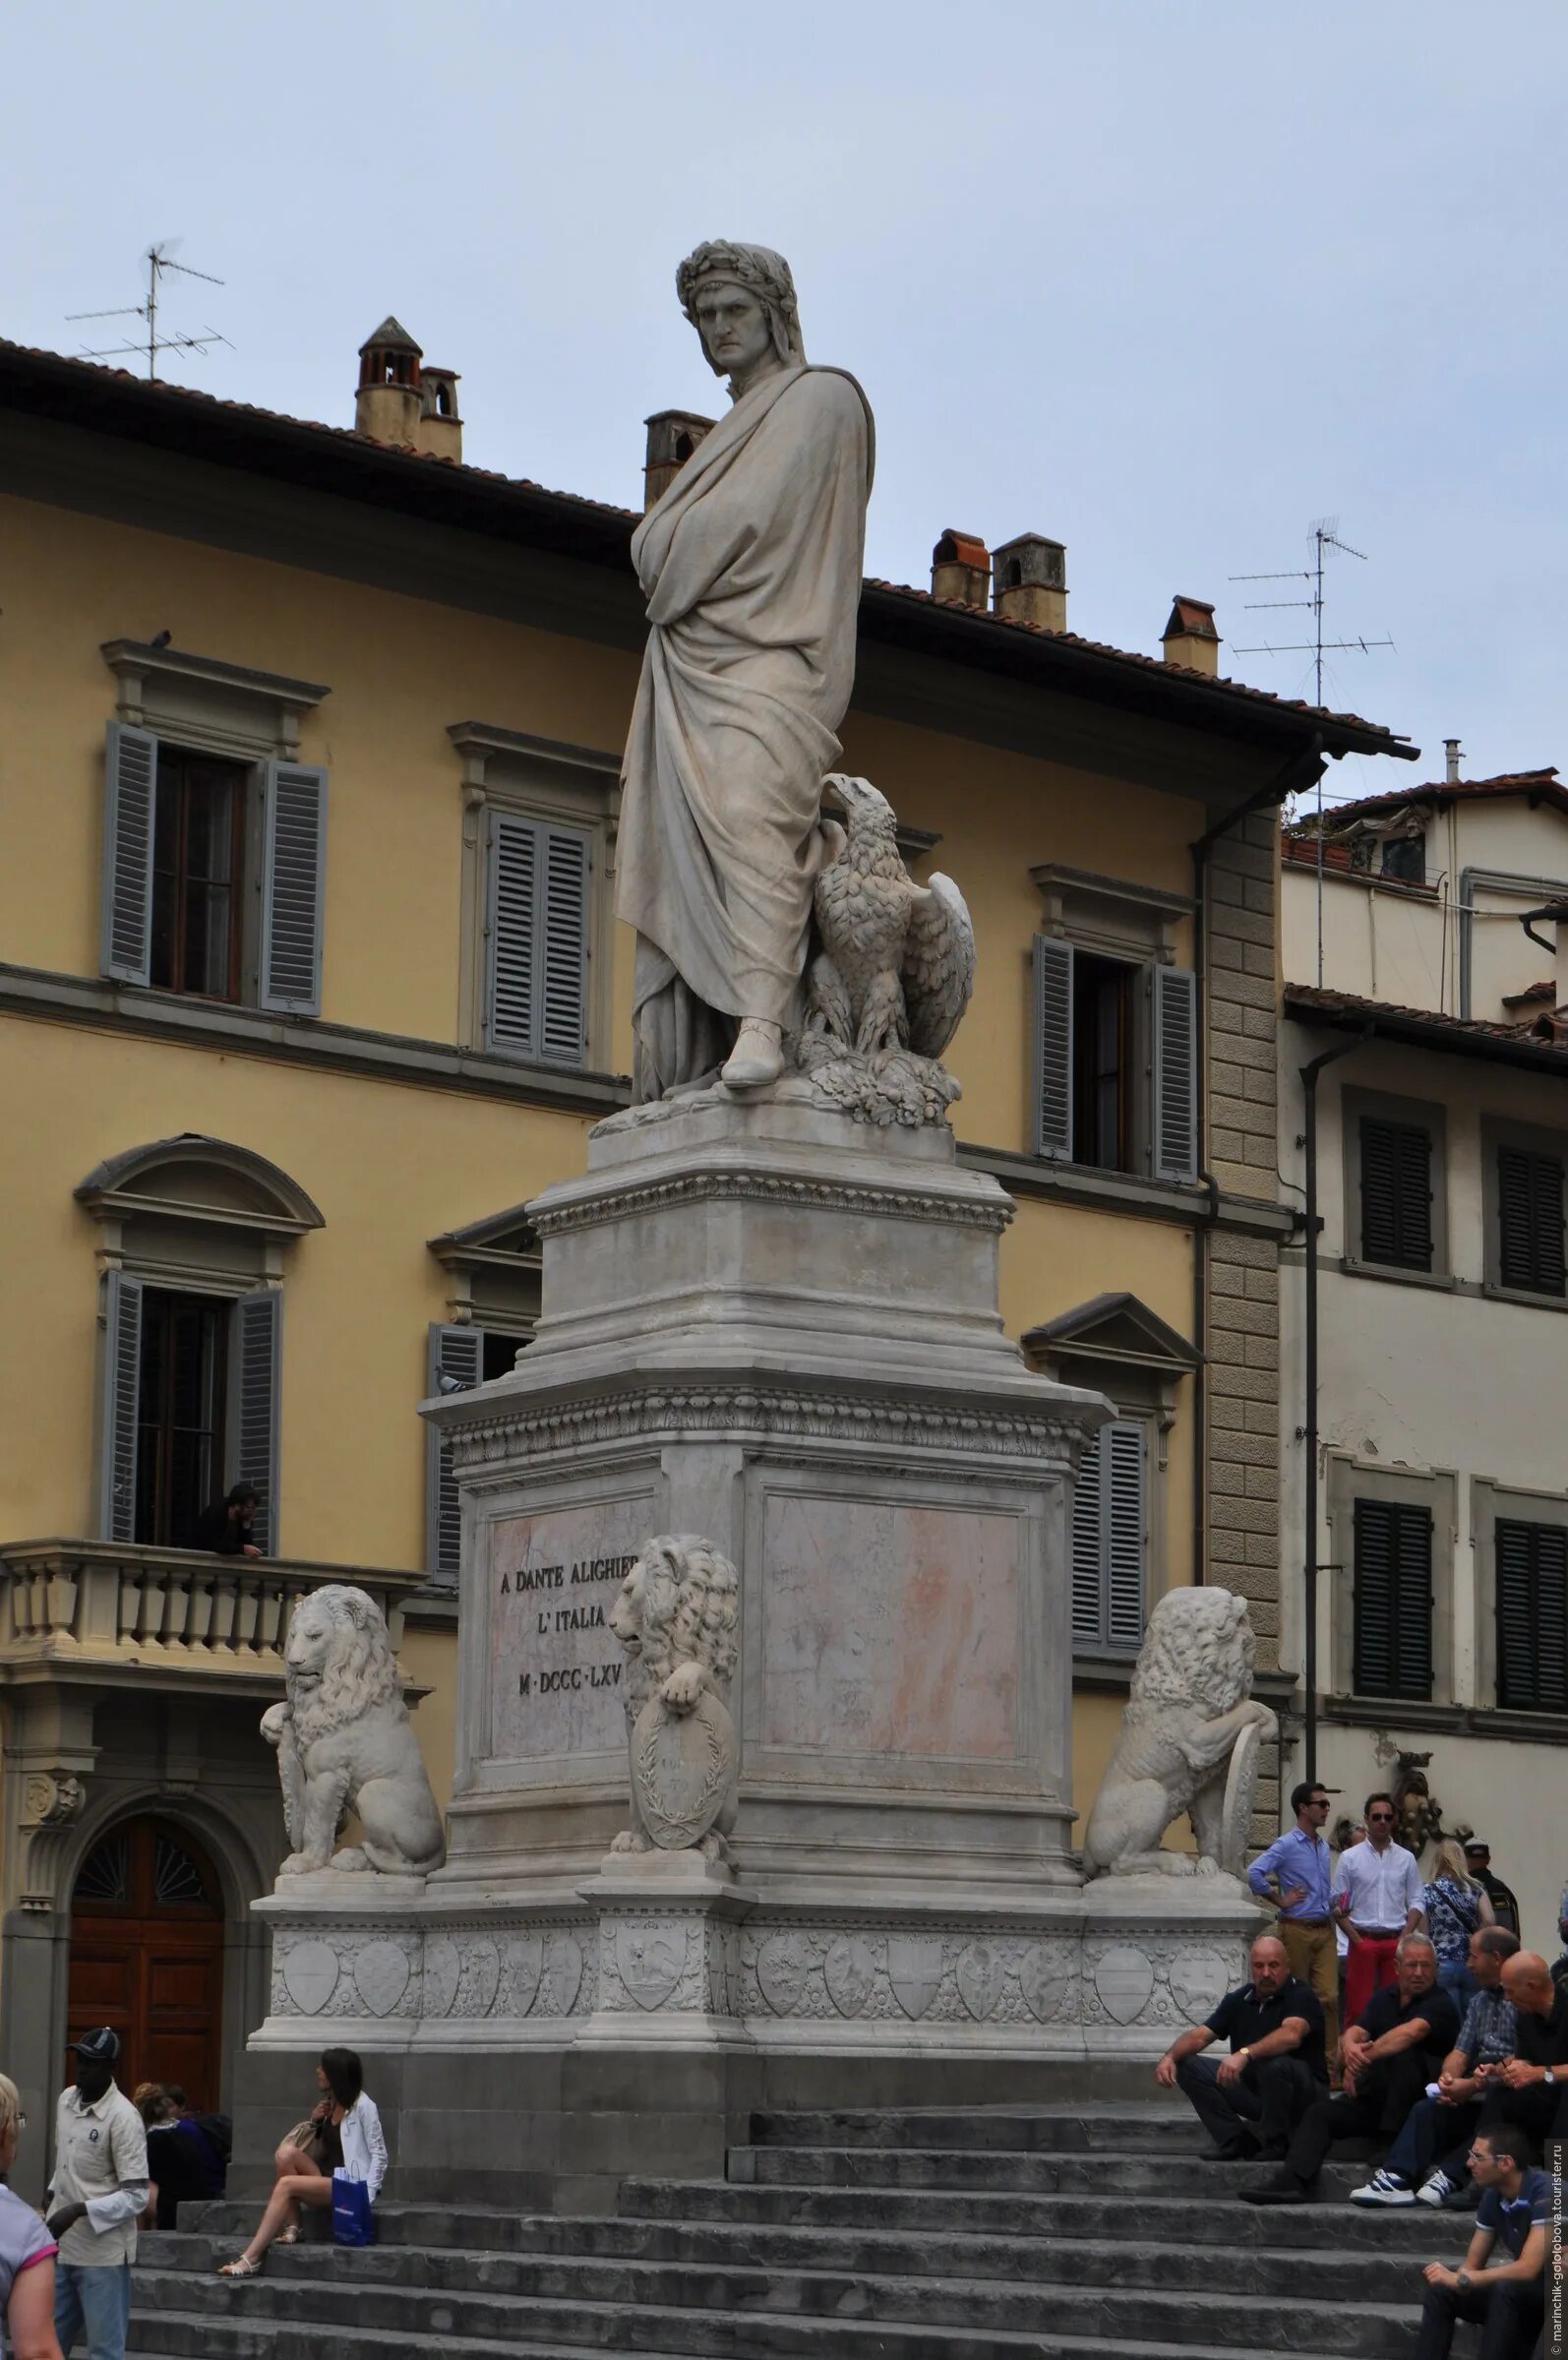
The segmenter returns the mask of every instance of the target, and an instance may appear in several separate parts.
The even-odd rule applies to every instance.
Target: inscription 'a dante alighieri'
[[[647,1514],[641,1498],[634,1502],[617,1500],[500,1520],[491,1530],[490,1705],[493,1748],[498,1757],[528,1760],[560,1759],[562,1776],[572,1777],[575,1757],[618,1751],[623,1740],[621,1697],[625,1664],[609,1626],[609,1609],[637,1553],[630,1541]]]

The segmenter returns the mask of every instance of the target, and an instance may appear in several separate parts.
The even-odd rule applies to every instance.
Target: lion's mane
[[[1168,1592],[1154,1606],[1130,1689],[1130,1708],[1200,1705],[1206,1719],[1216,1719],[1235,1708],[1250,1691],[1255,1650],[1244,1599],[1221,1588],[1181,1588]]]
[[[642,1648],[639,1667],[650,1688],[658,1686],[683,1663],[697,1662],[707,1669],[716,1688],[726,1689],[738,1663],[739,1581],[734,1567],[706,1539],[692,1535],[671,1535],[654,1538],[642,1549]]]
[[[320,1682],[300,1682],[292,1668],[285,1672],[285,1689],[299,1742],[305,1746],[400,1694],[396,1663],[383,1616],[369,1594],[353,1586],[332,1584],[314,1592],[307,1604],[329,1612],[334,1629]]]

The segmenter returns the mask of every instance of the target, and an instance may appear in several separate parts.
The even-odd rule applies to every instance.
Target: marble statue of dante
[[[821,782],[840,756],[835,731],[851,696],[874,428],[866,397],[848,373],[806,364],[790,267],[767,248],[708,241],[680,265],[676,291],[715,373],[729,375],[732,404],[635,531],[631,550],[646,599],[650,633],[628,744],[618,860],[618,911],[637,932],[634,991],[635,1090],[642,1100],[722,1080],[737,1090],[771,1083],[783,1069],[782,1034],[798,1027],[814,878],[839,846],[820,818]]]

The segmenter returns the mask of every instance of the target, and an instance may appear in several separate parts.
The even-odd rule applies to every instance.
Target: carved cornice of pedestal
[[[454,1466],[462,1471],[515,1456],[519,1452],[573,1451],[672,1434],[687,1440],[740,1432],[775,1441],[826,1440],[919,1452],[949,1450],[1027,1459],[1054,1472],[1069,1472],[1091,1429],[1087,1424],[1054,1416],[989,1406],[814,1391],[749,1384],[633,1387],[563,1404],[517,1400],[491,1417],[447,1423]]]
[[[709,1167],[678,1173],[657,1180],[630,1180],[560,1204],[536,1199],[528,1214],[538,1234],[546,1239],[656,1211],[722,1200],[781,1203],[812,1210],[973,1229],[999,1235],[1014,1218],[1014,1202],[1003,1194],[874,1184],[826,1177],[809,1180],[778,1173]]]

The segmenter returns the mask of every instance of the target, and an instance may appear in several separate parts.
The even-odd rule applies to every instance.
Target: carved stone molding
[[[83,1781],[73,1773],[62,1770],[30,1774],[25,1783],[21,1823],[24,1828],[51,1829],[68,1826],[80,1816],[86,1799],[86,1790]]]
[[[707,1169],[676,1175],[657,1181],[636,1181],[553,1205],[543,1198],[530,1208],[530,1218],[542,1239],[592,1228],[654,1211],[723,1200],[780,1203],[815,1210],[975,1229],[999,1235],[1013,1219],[1015,1208],[1010,1198],[889,1186],[882,1187],[828,1179],[810,1180],[777,1174]]]

